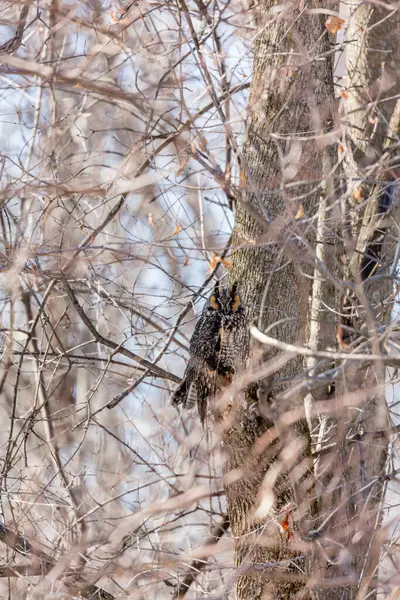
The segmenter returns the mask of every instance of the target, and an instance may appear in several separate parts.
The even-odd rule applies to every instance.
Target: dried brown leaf
[[[342,27],[344,23],[344,20],[337,16],[330,16],[325,23],[325,26],[328,31],[332,34],[336,34]]]
[[[232,267],[232,261],[229,259],[225,259],[220,256],[216,255],[215,254],[214,252],[210,252],[210,256],[209,267],[207,273],[208,274],[209,274],[214,270],[218,263],[220,263],[224,265],[227,270],[231,269]]]
[[[295,216],[295,220],[297,220],[301,219],[304,215],[304,208],[301,204]]]
[[[189,162],[189,158],[184,159],[186,160],[181,161],[180,167],[176,174],[177,177],[180,177],[184,171],[187,166]]]
[[[199,148],[205,152],[209,152],[208,151],[207,141],[204,136],[199,136]]]
[[[209,267],[208,272],[212,272],[212,271],[216,266],[219,261],[217,259],[219,258],[213,253],[215,252],[211,252],[210,255]]]
[[[232,267],[232,261],[229,259],[221,259],[220,262],[224,265],[227,270],[230,270]]]

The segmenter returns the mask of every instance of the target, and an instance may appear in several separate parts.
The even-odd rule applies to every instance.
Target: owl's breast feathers
[[[215,354],[217,358],[217,373],[225,376],[232,374],[245,367],[249,352],[248,347],[248,330],[246,316],[243,314],[223,318],[218,331],[218,338],[215,350]]]

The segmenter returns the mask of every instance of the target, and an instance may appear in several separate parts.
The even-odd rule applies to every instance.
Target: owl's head
[[[238,289],[237,283],[234,283],[229,290],[219,285],[218,281],[211,295],[210,295],[207,306],[208,310],[214,310],[218,311],[224,315],[228,315],[244,309]]]

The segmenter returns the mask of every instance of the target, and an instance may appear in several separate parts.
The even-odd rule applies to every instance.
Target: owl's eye
[[[212,308],[216,310],[218,310],[220,307],[218,302],[217,299],[216,295],[212,295],[210,298],[209,303]]]
[[[241,300],[239,294],[235,294],[231,303],[231,309],[234,311],[238,309],[239,308],[241,304]]]

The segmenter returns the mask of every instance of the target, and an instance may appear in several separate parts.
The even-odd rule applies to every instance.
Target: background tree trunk
[[[400,57],[398,9],[352,0],[349,5],[350,11],[347,32],[347,96],[342,102],[342,112],[345,116],[346,140],[343,157],[347,182],[347,193],[343,201],[344,276],[354,286],[344,291],[338,335],[341,347],[361,348],[364,343],[373,354],[381,354],[390,335],[389,325],[394,302],[393,280],[399,217],[396,199],[396,155],[398,143],[398,95],[400,91],[399,65]],[[389,424],[385,393],[386,368],[383,361],[357,365],[350,361],[343,365],[342,376],[337,387],[337,407],[347,406],[338,420],[337,439],[339,449],[331,460],[340,466],[344,484],[334,496],[343,510],[339,510],[326,529],[347,550],[337,553],[339,566],[330,569],[329,577],[340,576],[352,579],[357,583],[329,595],[331,599],[376,598],[379,559],[383,540],[380,527],[386,483],[382,477],[387,469],[388,435],[382,435],[377,439],[375,432],[387,430]],[[343,442],[352,435],[358,436],[358,443],[352,446]]]

